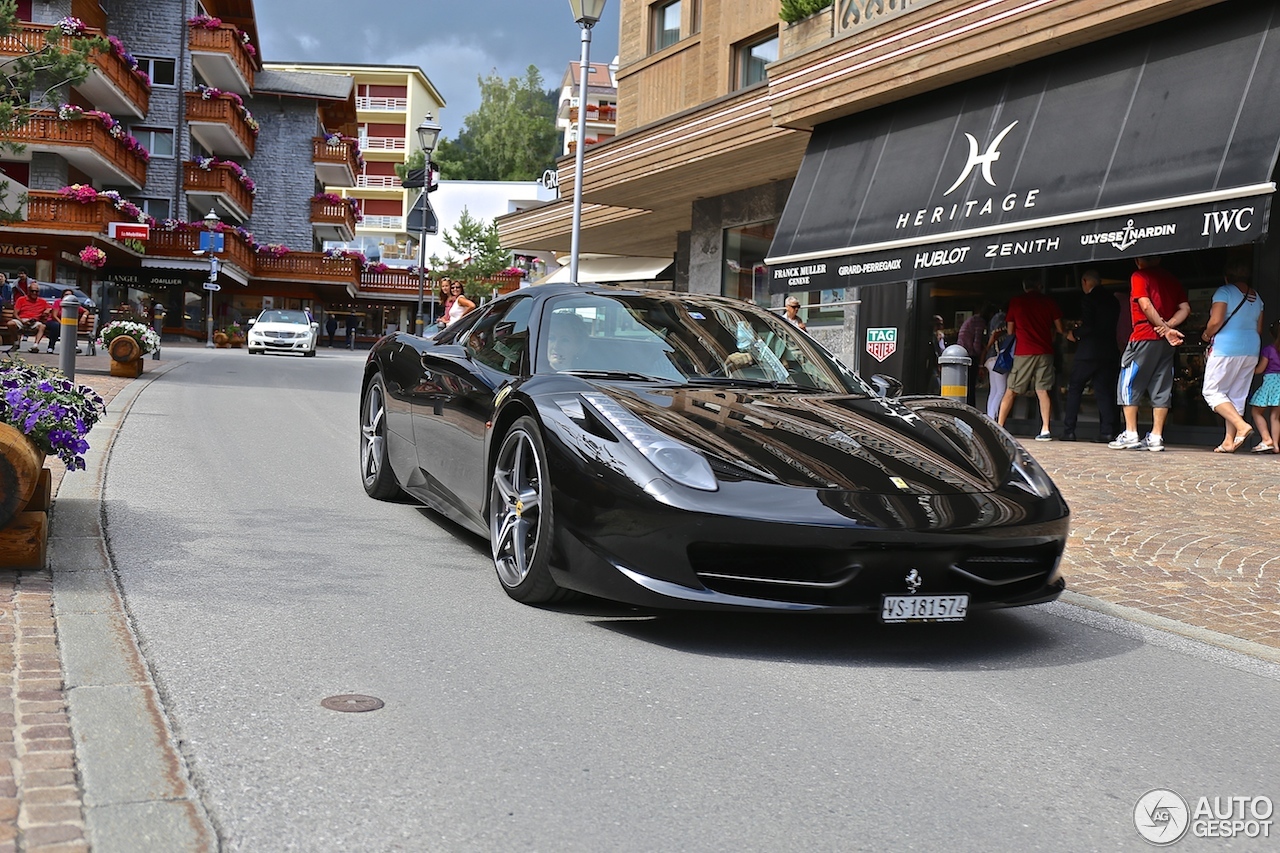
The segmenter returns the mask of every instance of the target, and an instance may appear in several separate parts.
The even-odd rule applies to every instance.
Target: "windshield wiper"
[[[705,375],[697,375],[686,378],[689,384],[700,384],[734,386],[760,387],[776,389],[796,389],[805,390],[803,386],[793,383],[767,379],[750,378],[721,377]]]
[[[614,379],[634,381],[665,382],[670,380],[641,373],[628,371],[572,369],[559,371],[559,373],[594,379]]]

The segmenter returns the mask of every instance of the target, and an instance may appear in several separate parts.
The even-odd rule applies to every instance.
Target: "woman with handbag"
[[[997,419],[1000,405],[1007,387],[1007,370],[998,371],[994,368],[1003,343],[1007,337],[1006,311],[998,309],[992,316],[987,326],[987,342],[980,361],[987,368],[989,383],[989,393],[986,405],[986,414],[993,420]],[[1008,340],[1010,360],[1012,355],[1012,340]]]
[[[1235,453],[1254,430],[1242,416],[1260,350],[1263,312],[1263,301],[1249,283],[1249,268],[1240,262],[1229,263],[1224,277],[1226,283],[1214,292],[1209,322],[1202,335],[1202,340],[1210,344],[1205,364],[1202,394],[1209,407],[1225,420],[1225,439],[1213,452]]]

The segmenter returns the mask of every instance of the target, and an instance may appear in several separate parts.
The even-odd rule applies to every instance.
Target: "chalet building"
[[[616,136],[585,151],[582,251],[673,259],[677,288],[742,297],[777,307],[788,293],[801,298],[810,332],[865,374],[884,373],[900,377],[910,393],[934,389],[933,317],[941,315],[948,342],[964,319],[989,301],[1003,306],[1027,278],[1041,280],[1069,317],[1078,316],[1080,274],[1093,267],[1116,292],[1125,293],[1136,256],[1159,254],[1188,289],[1193,310],[1180,356],[1169,440],[1194,440],[1221,431],[1199,395],[1204,352],[1197,341],[1228,260],[1249,260],[1270,321],[1280,308],[1280,244],[1268,230],[1280,131],[1280,7],[1278,0],[910,0],[894,3],[841,0],[808,19],[784,25],[776,0],[621,0]],[[570,244],[574,163],[558,161],[559,200],[500,219],[504,243],[564,252]],[[1068,376],[1074,346],[1063,342],[1059,376]]]
[[[585,145],[590,147],[613,137],[616,133],[617,109],[617,86],[613,66],[606,63],[590,63],[585,111]],[[581,63],[575,62],[569,64],[562,78],[556,117],[556,128],[561,134],[564,156],[573,155],[576,150],[581,78]]]

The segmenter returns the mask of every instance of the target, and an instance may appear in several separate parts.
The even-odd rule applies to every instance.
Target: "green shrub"
[[[834,0],[781,0],[781,7],[780,18],[785,22],[790,24],[814,14],[832,5]]]

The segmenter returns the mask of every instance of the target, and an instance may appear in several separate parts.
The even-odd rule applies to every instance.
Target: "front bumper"
[[[311,351],[315,345],[314,337],[309,335],[298,338],[280,338],[262,334],[256,334],[251,332],[248,338],[248,347],[255,349],[260,349],[266,351],[285,351],[304,352]]]

